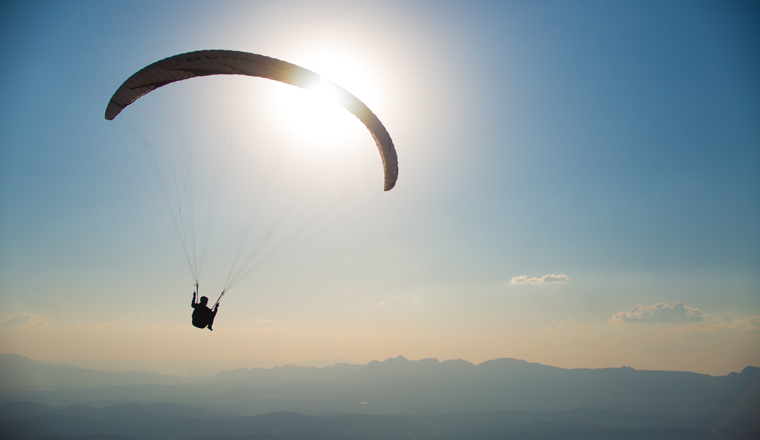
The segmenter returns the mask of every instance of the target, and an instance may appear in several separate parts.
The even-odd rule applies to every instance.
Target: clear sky
[[[287,362],[330,357],[364,362],[391,357],[485,360],[508,356],[561,367],[630,367],[726,374],[760,362],[760,7],[756,2],[729,1],[263,2],[68,2],[3,2],[0,11],[0,78],[0,353],[12,352],[38,359],[262,359]],[[197,49],[232,49],[263,54],[312,68],[352,91],[379,116],[395,141],[400,167],[398,185],[237,286],[224,300],[213,333],[190,326],[192,278],[113,125],[102,117],[111,95],[130,74],[159,59]],[[314,144],[317,131],[372,155],[368,184],[375,184],[382,166],[370,136],[348,114],[325,113],[315,126],[291,102],[288,87],[246,77],[254,86],[250,125],[259,146]],[[203,290],[218,293],[225,251],[235,247],[218,228]],[[345,158],[345,169],[365,169]]]

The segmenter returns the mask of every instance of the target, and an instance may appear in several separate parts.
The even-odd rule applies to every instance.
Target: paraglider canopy
[[[160,87],[174,82],[201,76],[218,75],[242,75],[266,78],[308,89],[327,81],[316,73],[291,63],[266,56],[244,52],[223,50],[202,50],[173,56],[154,63],[140,70],[124,82],[114,94],[107,107],[105,114],[106,120],[112,120],[126,107],[142,96]],[[398,168],[397,157],[393,143],[387,131],[376,115],[362,102],[349,92],[337,85],[328,81],[329,86],[335,95],[337,102],[361,121],[370,132],[380,152],[384,169],[384,190],[388,191],[394,187],[398,176]]]

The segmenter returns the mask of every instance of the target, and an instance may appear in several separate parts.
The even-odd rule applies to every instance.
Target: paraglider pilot
[[[191,305],[194,309],[192,316],[192,324],[198,328],[207,328],[212,331],[213,331],[212,327],[215,316],[218,310],[219,304],[217,303],[212,310],[207,306],[208,302],[208,298],[205,296],[200,297],[200,302],[196,302],[197,294],[197,285],[196,287],[196,291],[193,292],[193,299]]]

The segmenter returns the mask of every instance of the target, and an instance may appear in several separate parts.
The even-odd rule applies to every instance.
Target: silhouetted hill
[[[142,440],[135,437],[128,437],[119,435],[105,434],[84,434],[80,435],[58,435],[36,439],[39,440]]]
[[[646,429],[624,430],[596,430],[524,431],[500,433],[475,433],[437,436],[426,438],[430,440],[745,440],[751,438],[742,433],[681,428],[648,428]],[[266,434],[234,436],[212,436],[194,437],[187,440],[326,440],[333,439],[338,440],[347,439],[356,440],[371,439],[377,437],[359,437],[329,432],[327,433],[307,433],[284,435],[270,435]],[[400,440],[407,437],[393,437],[386,440]]]
[[[365,413],[438,413],[491,410],[525,410],[556,411],[584,407],[625,411],[673,414],[711,415],[731,414],[738,417],[749,417],[760,412],[760,376],[756,367],[748,367],[741,373],[718,377],[685,372],[639,371],[631,368],[591,369],[568,370],[511,359],[488,361],[476,366],[462,361],[440,361],[434,360],[410,361],[400,357],[381,362],[373,362],[353,372],[347,371],[340,378],[325,380],[313,379],[282,383],[278,385],[236,388],[204,397],[208,408],[254,414],[277,410],[304,412]]]
[[[56,415],[94,419],[140,421],[163,418],[180,417],[200,419],[228,419],[236,417],[235,415],[215,413],[189,406],[169,403],[151,404],[119,404],[102,408],[97,408],[79,404],[56,408],[45,405],[26,402],[19,402],[0,405],[0,422],[15,420],[29,419],[45,415]]]
[[[15,402],[6,404],[0,406],[0,422],[12,420],[28,419],[50,413],[54,408],[41,404],[29,402]]]
[[[605,438],[610,439],[658,439],[705,438],[738,439],[753,438],[760,433],[758,422],[729,420],[714,418],[622,413],[588,409],[560,412],[500,411],[431,415],[386,415],[382,416],[351,414],[330,417],[310,416],[296,413],[280,412],[254,416],[216,420],[170,415],[179,412],[188,412],[185,408],[167,411],[164,407],[149,405],[135,405],[126,411],[124,407],[112,408],[48,408],[48,414],[26,418],[20,418],[0,423],[0,437],[9,440],[24,440],[58,438],[94,440],[98,438],[111,439],[117,435],[132,439],[153,440],[163,439],[170,440],[192,439],[196,440],[269,438],[274,439],[478,439],[482,438],[545,439]],[[4,412],[10,411],[19,414],[31,407],[21,404],[11,404],[0,408]],[[150,413],[155,410],[154,416],[135,420],[130,418],[133,413]],[[61,415],[62,412],[91,415],[87,416]],[[122,420],[117,414],[125,414]]]
[[[374,361],[364,366],[342,364],[322,368],[289,366],[222,372],[211,378],[195,381],[146,373],[104,373],[41,363],[14,355],[1,355],[0,360],[0,402],[29,401],[63,407],[75,403],[106,407],[118,403],[167,403],[187,404],[213,412],[224,412],[242,415],[285,411],[325,415],[346,413],[385,414],[403,413],[432,414],[498,410],[562,411],[578,408],[593,408],[630,412],[751,418],[760,413],[760,369],[752,367],[724,376],[712,376],[687,372],[641,371],[630,368],[582,369],[564,369],[512,359],[497,359],[476,365],[460,360],[439,361],[434,359],[411,361],[399,356],[382,362]]]
[[[88,387],[108,385],[142,385],[146,384],[167,385],[186,383],[188,382],[180,378],[165,376],[153,373],[135,372],[116,373],[104,372],[62,365],[44,363],[14,354],[1,354],[0,359],[0,390],[32,389],[47,390],[63,387],[73,388],[78,387]]]
[[[198,384],[212,386],[219,390],[226,390],[257,386],[270,386],[293,382],[314,380],[323,381],[339,380],[362,370],[367,367],[361,365],[337,364],[329,367],[300,367],[293,365],[277,366],[270,369],[258,368],[248,370],[243,368],[227,371],[223,371],[208,379],[199,380]]]

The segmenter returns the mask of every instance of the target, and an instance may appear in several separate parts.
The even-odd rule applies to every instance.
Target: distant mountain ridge
[[[401,413],[434,414],[470,411],[506,410],[555,411],[590,408],[630,412],[751,418],[760,413],[760,368],[747,366],[742,372],[716,377],[696,373],[636,370],[632,368],[564,369],[513,359],[497,359],[476,365],[460,360],[439,361],[435,359],[411,361],[401,356],[383,361],[374,361],[364,366],[343,364],[322,368],[289,366],[220,372],[214,377],[195,381],[146,373],[107,373],[46,364],[16,355],[0,355],[0,403],[26,401],[61,406],[77,403],[101,406],[119,403],[170,403],[187,404],[210,411],[245,415],[289,411],[311,414],[339,414],[343,413],[388,414]]]
[[[56,387],[87,387],[109,385],[126,385],[143,384],[172,385],[186,383],[183,379],[159,374],[133,371],[122,373],[105,372],[64,365],[51,364],[33,360],[16,354],[2,354],[0,358],[0,390],[17,389],[52,389]]]
[[[42,361],[51,364],[66,365],[106,372],[123,372],[132,371],[149,372],[184,378],[194,378],[209,377],[219,372],[242,368],[246,369],[259,368],[271,368],[276,366],[291,365],[306,367],[320,367],[331,366],[339,363],[358,364],[357,362],[344,358],[325,358],[306,360],[293,363],[286,363],[268,360],[251,359],[247,360],[228,360],[206,359],[197,360],[167,359],[79,359],[62,358]]]

